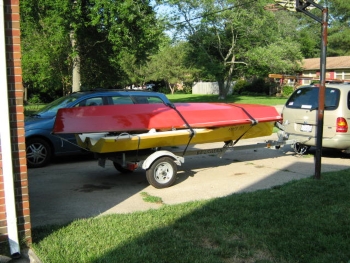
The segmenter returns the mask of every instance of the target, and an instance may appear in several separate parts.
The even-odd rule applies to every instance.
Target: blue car
[[[74,134],[69,134],[58,136],[51,134],[58,109],[65,108],[103,105],[126,104],[159,103],[170,103],[166,96],[162,93],[142,91],[122,90],[96,90],[94,91],[76,92],[64,97],[58,99],[47,105],[36,113],[26,117],[25,122],[26,151],[27,165],[30,168],[36,168],[45,166],[50,163],[55,156],[78,154],[86,153],[87,151],[78,147]]]

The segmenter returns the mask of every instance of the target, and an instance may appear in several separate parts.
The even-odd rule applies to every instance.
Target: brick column
[[[24,240],[29,244],[32,242],[31,237],[30,212],[29,205],[27,169],[26,164],[25,142],[24,119],[24,107],[23,103],[24,97],[24,90],[22,84],[21,55],[20,38],[20,25],[19,0],[4,0],[5,20],[5,33],[6,55],[7,70],[8,92],[9,101],[10,123],[11,140],[13,164],[14,181],[15,189],[15,197],[17,218],[17,222],[20,240]],[[4,193],[3,176],[1,168],[0,173],[0,243],[7,240],[7,234]],[[0,149],[0,165],[2,166],[1,147]]]

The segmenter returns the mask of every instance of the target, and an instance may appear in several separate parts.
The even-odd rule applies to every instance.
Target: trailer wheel
[[[113,164],[116,170],[123,174],[129,173],[133,172],[133,171],[123,167],[122,165],[116,162],[113,162]]]
[[[302,154],[308,153],[307,152],[310,148],[310,146],[304,145],[299,143],[295,143],[293,146],[293,148],[295,152],[295,153],[303,155]]]
[[[161,189],[161,188],[165,188],[170,186],[175,182],[177,173],[177,166],[173,159],[169,157],[161,157],[153,162],[149,168],[146,172],[146,177],[149,183],[156,188]]]

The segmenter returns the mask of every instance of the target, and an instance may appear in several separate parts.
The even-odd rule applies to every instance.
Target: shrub
[[[294,87],[290,86],[283,86],[282,88],[282,92],[283,96],[288,96],[288,97],[293,93],[294,89]]]
[[[246,87],[250,84],[245,80],[237,80],[235,83],[235,84],[233,88],[233,93],[236,94],[240,94],[245,91]]]
[[[166,87],[163,86],[159,88],[158,87],[157,92],[158,92],[166,94],[169,94],[170,93],[170,89]]]
[[[31,104],[37,104],[42,103],[41,98],[40,100],[40,95],[38,94],[34,94],[28,99],[28,103]]]
[[[249,92],[258,94],[262,94],[269,95],[269,83],[266,83],[264,79],[262,78],[254,78],[252,82],[247,88]]]
[[[180,90],[176,89],[175,93],[182,94],[192,94],[192,87],[189,85],[186,84],[182,87],[184,88]]]

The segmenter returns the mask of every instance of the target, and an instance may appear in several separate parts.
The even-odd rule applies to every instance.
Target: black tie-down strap
[[[258,121],[252,116],[251,115],[247,110],[240,106],[231,104],[229,104],[235,107],[239,108],[248,116],[251,121],[251,126],[233,142],[232,140],[228,141],[225,141],[225,143],[224,147],[232,147],[237,144],[240,139],[254,126],[258,124]]]
[[[176,111],[176,112],[181,118],[189,129],[191,133],[190,134],[189,140],[183,152],[183,156],[184,156],[191,141],[195,134],[194,130],[193,129],[189,124],[185,118],[183,116],[178,110],[175,105],[171,103],[167,103],[166,105]]]

